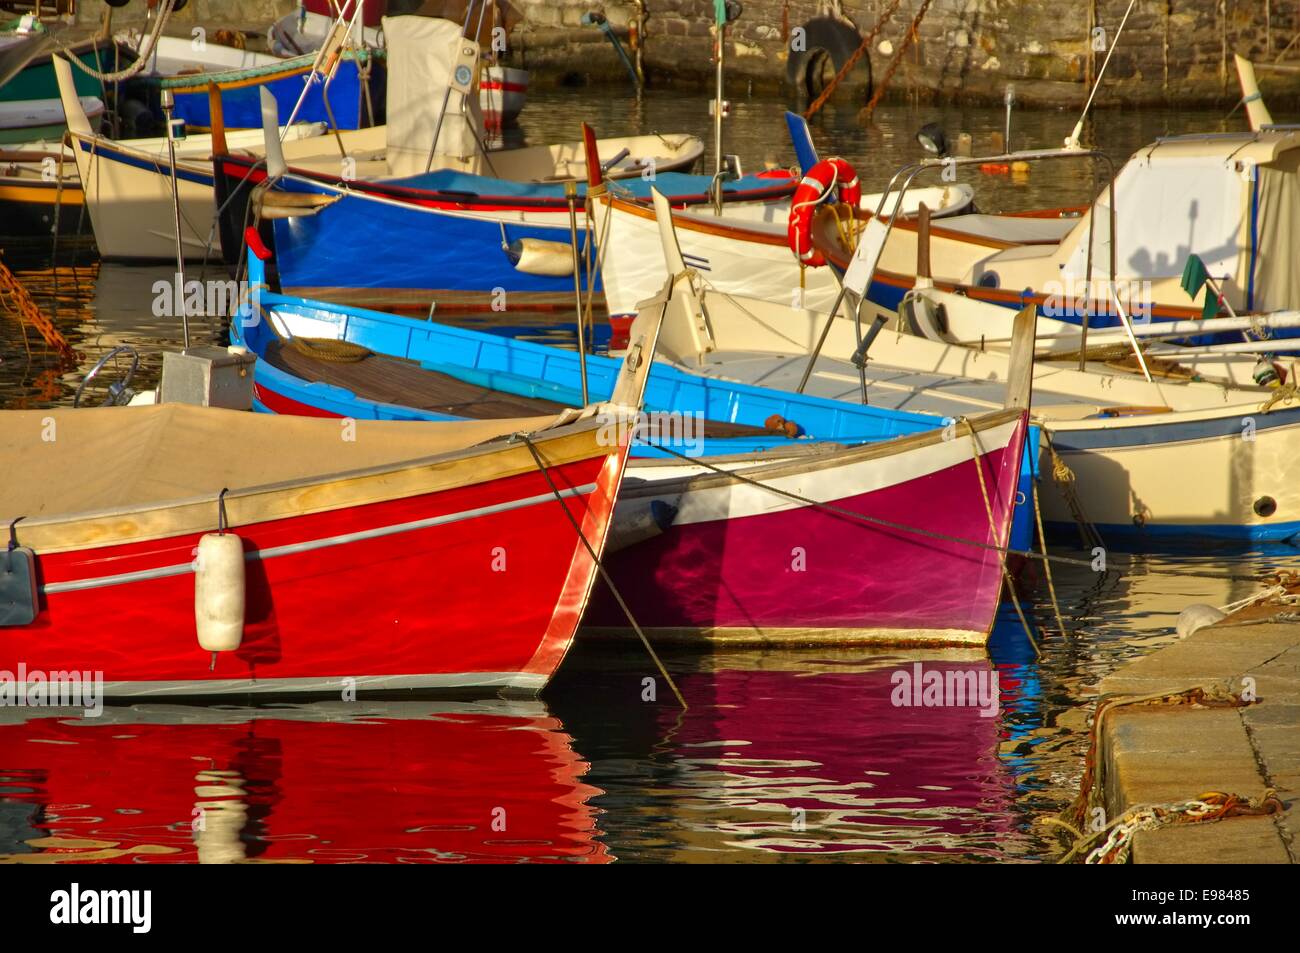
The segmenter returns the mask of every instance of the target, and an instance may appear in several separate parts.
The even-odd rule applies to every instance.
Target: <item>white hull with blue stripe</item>
[[[1099,528],[1103,539],[1139,538],[1150,548],[1210,541],[1241,544],[1292,540],[1300,529],[1300,397],[1290,391],[1227,387],[1206,383],[1159,381],[1150,383],[1135,375],[1086,373],[1042,363],[1034,369],[1034,415],[1074,479],[1059,483],[1045,440],[1041,464],[1043,518],[1060,530],[1075,523],[1066,494],[1076,495],[1085,517]],[[796,390],[826,321],[824,314],[699,289],[693,289],[708,317],[707,333],[664,327],[658,355],[698,374],[777,389]],[[867,399],[873,405],[956,417],[984,411],[997,402],[1008,374],[1007,355],[942,344],[887,329],[872,344],[865,374]],[[805,393],[857,402],[863,399],[858,369],[846,359],[856,348],[857,331],[851,319],[833,321]],[[684,277],[677,285],[683,294],[692,284]]]

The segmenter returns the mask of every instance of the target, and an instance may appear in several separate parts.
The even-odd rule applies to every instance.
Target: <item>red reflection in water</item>
[[[483,862],[556,861],[609,862],[612,858],[596,838],[595,811],[586,802],[601,791],[581,782],[588,766],[571,748],[571,739],[540,704],[501,702],[442,704],[403,702],[381,705],[286,706],[280,709],[185,709],[166,705],[107,710],[101,719],[70,719],[38,714],[21,723],[0,724],[0,805],[7,817],[0,827],[0,860],[24,862]],[[17,810],[29,817],[14,830]]]

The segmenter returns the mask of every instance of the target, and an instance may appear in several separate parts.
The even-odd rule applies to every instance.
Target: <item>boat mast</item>
[[[176,163],[175,144],[174,94],[171,89],[165,88],[161,92],[161,106],[165,116],[175,233],[176,253],[176,278],[177,284],[175,300],[179,302],[180,314],[182,322],[184,349],[188,350],[191,345],[188,315],[185,299],[184,258]]]
[[[1065,141],[1064,146],[1069,149],[1079,149],[1084,124],[1091,106],[1112,56],[1135,5],[1136,0],[1130,0],[1129,4],[1119,26],[1114,39],[1110,44],[1102,67],[1094,81],[1089,95],[1079,119],[1070,135]]]
[[[723,170],[723,129],[725,34],[727,19],[727,0],[714,0],[715,5],[716,35],[716,54],[715,58],[716,80],[714,115],[715,183]]]

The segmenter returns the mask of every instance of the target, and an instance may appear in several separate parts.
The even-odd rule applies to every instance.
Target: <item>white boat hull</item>
[[[1300,533],[1300,483],[1294,478],[1300,454],[1300,400],[1294,396],[1267,407],[1273,391],[1190,382],[1147,381],[1132,375],[1086,373],[1041,363],[1034,373],[1035,415],[1075,478],[1057,482],[1046,440],[1042,458],[1044,518],[1058,525],[1075,521],[1066,494],[1075,494],[1086,518],[1101,529],[1103,539],[1134,535],[1149,539],[1214,539],[1239,542],[1287,540]],[[695,293],[708,317],[708,338],[695,326],[664,325],[658,354],[690,369],[753,384],[794,390],[826,322],[822,314],[696,289]],[[998,401],[1009,372],[1007,354],[938,343],[895,331],[882,331],[870,350],[870,399],[913,410],[957,415],[986,409]],[[857,371],[845,358],[856,346],[855,322],[841,317],[833,322],[807,393],[850,400],[861,399]],[[679,293],[688,293],[689,283],[678,282]]]
[[[514,124],[525,105],[528,85],[529,74],[527,70],[498,66],[486,66],[480,81],[480,105],[487,125],[501,126]]]
[[[674,212],[674,222],[685,265],[698,271],[712,289],[799,307],[829,311],[839,291],[839,283],[829,268],[802,268],[788,246],[786,234],[789,201],[747,209],[728,210],[720,217],[704,211]],[[598,246],[603,249],[602,280],[610,315],[635,314],[639,302],[656,294],[667,277],[655,218],[649,209],[606,198],[595,212]],[[922,201],[935,207],[935,215],[949,214],[967,206],[972,194],[964,187],[920,189],[908,195],[903,213],[911,214]],[[881,196],[868,194],[860,206],[874,212]]]

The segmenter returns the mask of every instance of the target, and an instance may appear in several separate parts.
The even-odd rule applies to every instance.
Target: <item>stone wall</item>
[[[931,0],[914,44],[905,52],[889,91],[971,99],[1001,99],[1006,83],[1013,83],[1023,104],[1077,105],[1106,55],[1091,40],[1095,27],[1113,39],[1129,0]],[[1294,0],[1138,0],[1099,91],[1099,103],[1229,103],[1238,96],[1231,54],[1275,58],[1300,31],[1300,4]],[[578,25],[582,12],[602,9],[624,39],[633,4],[590,0],[513,0],[525,13],[525,21],[512,38],[518,53],[545,78],[594,79],[623,75],[617,56],[597,28]],[[841,3],[820,3],[815,0],[743,0],[743,15],[729,30],[728,77],[761,88],[784,88],[791,30],[827,10],[838,12],[866,34],[893,0],[845,0]],[[652,84],[703,83],[710,80],[712,0],[645,0],[647,15],[644,42],[645,65]],[[903,0],[870,52],[870,74],[861,70],[855,77],[860,90],[871,74],[879,83],[909,30],[921,0]],[[1265,93],[1275,102],[1297,101],[1300,83],[1293,75],[1261,74]],[[1292,51],[1300,58],[1300,41]]]
[[[167,32],[176,35],[184,33],[183,26],[199,24],[208,29],[227,28],[263,35],[272,22],[297,7],[295,0],[189,0],[184,9],[174,13]],[[81,0],[77,5],[77,23],[89,25],[99,23],[106,5],[98,0]],[[114,11],[114,24],[140,24],[145,19],[145,5],[143,0],[138,0]]]
[[[1106,55],[1089,39],[1097,27],[1112,41],[1129,0],[933,0],[889,87],[890,94],[1000,101],[1007,83],[1014,83],[1021,104],[1078,106]],[[1231,56],[1236,51],[1259,60],[1276,58],[1300,32],[1300,0],[1138,0],[1108,68],[1098,103],[1231,103],[1239,96]],[[603,12],[625,44],[635,5],[627,0],[510,0],[525,16],[510,38],[514,59],[534,71],[533,83],[588,83],[625,79],[625,69],[599,27],[580,25],[584,12]],[[793,30],[828,11],[866,34],[895,0],[743,0],[743,14],[728,30],[727,75],[734,88],[792,92],[785,78]],[[651,86],[705,85],[711,82],[713,0],[643,0],[647,13],[642,41],[645,66]],[[182,32],[192,23],[262,32],[274,18],[294,8],[294,0],[191,0],[169,32]],[[868,68],[856,70],[845,94],[861,97],[871,78],[882,81],[923,0],[903,0],[871,49]],[[1261,72],[1261,84],[1270,102],[1283,107],[1300,103],[1300,75]],[[98,18],[103,4],[84,2],[79,19]],[[1300,59],[1300,40],[1290,51]]]

